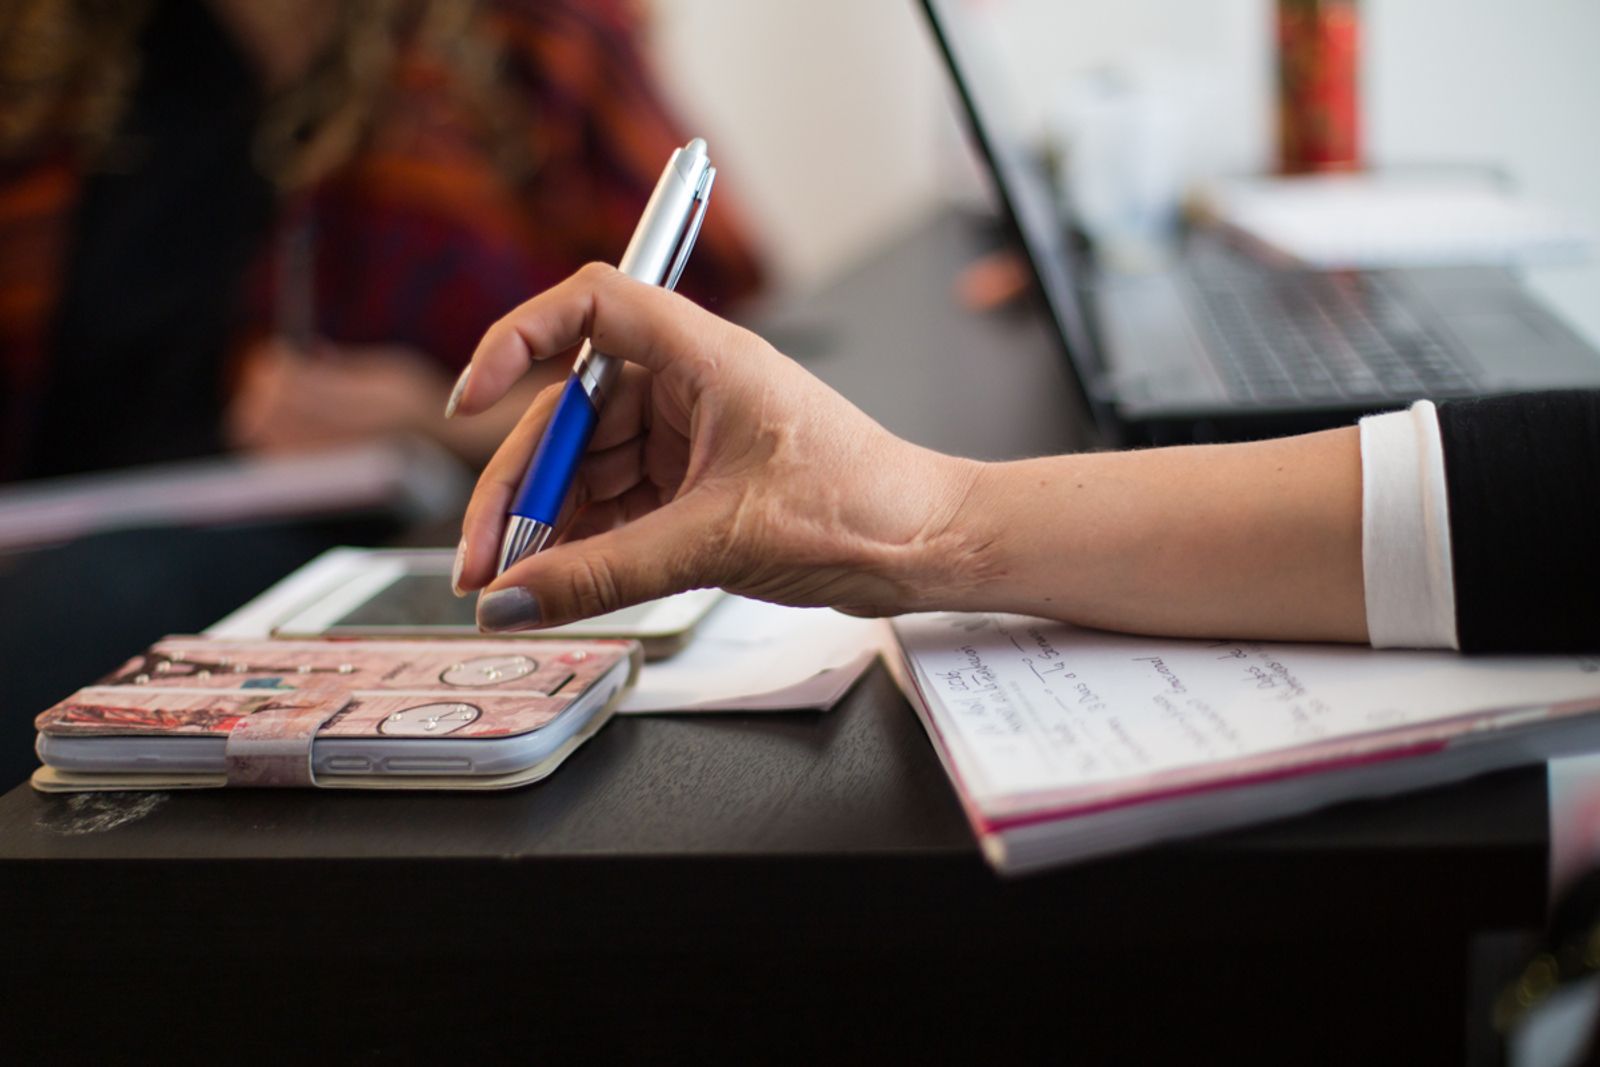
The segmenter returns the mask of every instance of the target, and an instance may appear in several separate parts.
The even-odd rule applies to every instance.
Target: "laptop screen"
[[[1083,400],[1100,419],[1104,414],[1094,399],[1100,366],[1087,323],[1077,275],[1082,268],[1040,154],[1030,149],[1014,122],[1019,110],[1008,105],[1008,89],[999,55],[982,38],[991,27],[967,13],[973,0],[923,0],[923,5],[964,106],[975,139],[995,182],[1003,210],[1019,238],[1059,337],[1065,349]]]

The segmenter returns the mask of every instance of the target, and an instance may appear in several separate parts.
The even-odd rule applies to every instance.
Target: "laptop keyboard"
[[[1390,290],[1380,274],[1351,272],[1325,273],[1242,269],[1231,265],[1226,268],[1194,271],[1189,276],[1196,309],[1212,335],[1208,347],[1218,376],[1234,399],[1259,403],[1397,400],[1475,392],[1472,371],[1461,362],[1451,342],[1432,333]]]

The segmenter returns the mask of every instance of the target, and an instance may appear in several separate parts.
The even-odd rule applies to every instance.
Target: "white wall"
[[[722,182],[736,192],[766,237],[783,278],[800,285],[812,283],[860,255],[926,211],[937,187],[931,145],[943,113],[941,70],[911,0],[655,0],[652,32],[660,71],[684,114],[709,139]]]
[[[655,51],[670,92],[711,140],[730,189],[737,187],[790,284],[813,285],[903,227],[964,180],[949,145],[956,138],[944,76],[914,0],[653,0]],[[1600,63],[1591,58],[1600,39],[1600,0],[1364,0],[1364,103],[1368,153],[1375,162],[1460,160],[1498,162],[1527,191],[1600,222]],[[1209,83],[1195,98],[1194,170],[1203,173],[1248,171],[1263,166],[1271,154],[1271,0],[973,0],[1001,29],[1005,54],[1037,121],[1065,78],[1110,63],[1166,63]],[[1535,271],[1534,285],[1600,343],[1600,265]]]
[[[1016,83],[1026,87],[1037,111],[1024,120],[1031,126],[1040,126],[1051,101],[1069,81],[1087,72],[1112,67],[1165,72],[1184,90],[1190,110],[1192,167],[1200,174],[1255,172],[1269,164],[1272,150],[1270,0],[1002,0],[981,5],[997,25],[995,43],[1004,49]]]
[[[1600,1],[1592,0],[1384,0],[1367,4],[1365,78],[1368,153],[1376,163],[1444,159],[1495,163],[1509,173],[1519,189],[1585,217],[1592,226],[1600,226]],[[1600,265],[1592,262],[1575,268],[1542,268],[1530,273],[1530,284],[1595,343],[1600,344]]]

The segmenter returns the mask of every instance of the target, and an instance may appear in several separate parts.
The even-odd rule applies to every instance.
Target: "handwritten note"
[[[1438,740],[1483,727],[1496,715],[1529,708],[1556,715],[1573,702],[1600,703],[1600,659],[1573,657],[1470,658],[1451,653],[1374,651],[1363,647],[1158,639],[1094,632],[1015,615],[908,615],[894,627],[929,713],[971,797],[987,810],[1023,809],[1040,794],[1113,796],[1201,773],[1221,775],[1269,771],[1313,751],[1323,760],[1400,744]]]

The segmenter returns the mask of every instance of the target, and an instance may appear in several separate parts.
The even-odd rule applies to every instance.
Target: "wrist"
[[[896,561],[895,583],[902,591],[900,611],[962,610],[975,607],[982,598],[982,589],[994,579],[998,540],[992,520],[983,503],[996,465],[919,449],[922,454],[919,475],[924,486],[922,531],[909,552]]]
[[[1057,521],[1065,512],[1065,496],[1083,490],[1096,456],[1076,456],[1003,462],[964,461],[968,483],[960,504],[933,562],[928,586],[931,601],[924,610],[999,611],[1065,618],[1082,584],[1071,579],[1075,568],[1061,567],[1061,559],[1081,560],[1093,557],[1102,523],[1095,520],[1068,523]]]

